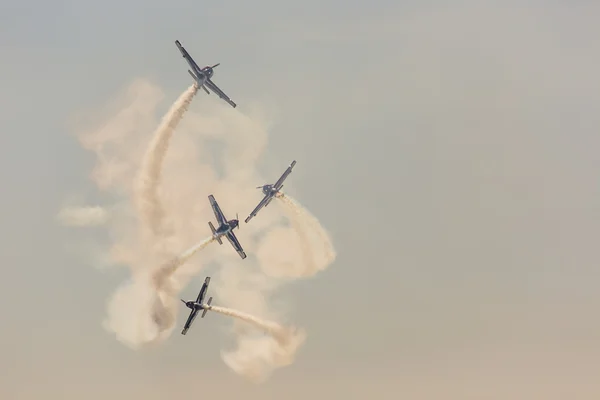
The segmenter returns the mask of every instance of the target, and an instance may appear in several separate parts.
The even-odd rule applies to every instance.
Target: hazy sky
[[[584,1],[462,1],[458,2],[226,1],[204,3],[196,1],[15,2],[0,0],[0,105],[2,197],[2,276],[0,290],[4,328],[0,332],[0,397],[8,399],[151,399],[198,397],[264,399],[339,398],[422,399],[597,399],[600,394],[599,268],[600,200],[599,112],[600,5]],[[252,385],[226,367],[219,354],[228,344],[228,318],[214,314],[197,321],[185,338],[176,332],[158,348],[139,352],[128,349],[102,328],[107,299],[126,276],[121,270],[100,271],[73,237],[102,237],[102,232],[61,227],[54,218],[68,196],[85,194],[85,202],[103,204],[106,200],[89,180],[95,157],[81,148],[73,133],[74,120],[83,112],[101,112],[137,78],[146,79],[164,92],[157,119],[192,81],[173,42],[178,38],[201,66],[220,62],[213,79],[239,106],[235,112],[250,114],[250,105],[266,110],[272,123],[261,166],[274,180],[293,158],[299,162],[285,187],[331,232],[338,255],[334,264],[312,278],[295,282],[277,296],[290,311],[287,319],[307,330],[308,336],[293,365],[278,370],[265,385]],[[199,92],[192,107],[196,113],[219,98]],[[196,295],[202,275],[183,291],[190,298]],[[250,209],[260,197],[248,199]]]

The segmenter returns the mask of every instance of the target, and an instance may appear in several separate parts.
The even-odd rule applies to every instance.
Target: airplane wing
[[[233,231],[229,231],[226,235],[227,238],[235,249],[242,259],[246,259],[246,255],[242,247],[236,237]]]
[[[213,83],[209,77],[205,82],[205,86],[213,92],[217,94],[218,96],[229,104],[234,108],[236,108],[236,103],[231,100],[220,88],[218,88],[214,82]]]
[[[180,43],[177,39],[175,42],[182,55],[190,66],[192,70],[195,74],[198,74],[198,71],[201,71],[201,69],[195,62],[189,54],[185,49]]]
[[[286,170],[278,180],[273,186],[274,189],[279,190],[281,187],[284,181],[287,177],[292,171],[293,168],[296,163],[295,159],[292,163]]]
[[[228,222],[227,221],[223,213],[215,199],[213,195],[212,194],[208,196],[211,206],[213,209],[214,214],[219,225],[225,224]]]
[[[192,310],[184,326],[184,328],[181,333],[183,335],[185,335],[191,326],[198,313],[199,310],[195,309],[193,310]]]
[[[196,300],[197,303],[202,303],[203,300],[205,296],[206,292],[208,286],[210,281],[210,277],[207,277],[200,291]]]
[[[258,212],[261,209],[268,204],[273,195],[265,195],[265,196],[259,203],[246,219],[244,223],[248,223]]]

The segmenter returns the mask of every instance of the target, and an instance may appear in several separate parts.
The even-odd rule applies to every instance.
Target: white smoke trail
[[[145,198],[163,212],[155,213],[156,208],[139,201],[142,186],[131,186],[142,175],[137,172],[151,163],[145,155],[156,143],[147,146],[147,134],[156,124],[156,107],[163,96],[161,90],[148,82],[138,81],[126,91],[127,108],[103,124],[101,129],[85,133],[81,139],[85,147],[96,152],[97,160],[93,175],[98,188],[114,195],[119,203],[106,226],[109,243],[106,253],[113,264],[128,266],[132,279],[119,289],[110,300],[106,327],[122,342],[134,348],[160,343],[171,334],[177,317],[178,301],[175,295],[206,265],[216,263],[221,267],[214,280],[214,294],[220,303],[235,308],[244,307],[246,311],[269,320],[278,320],[284,310],[276,310],[268,301],[270,294],[292,279],[313,275],[327,266],[333,258],[310,249],[313,266],[304,261],[308,243],[322,247],[314,227],[297,216],[291,219],[295,227],[290,227],[279,207],[269,207],[236,234],[250,257],[242,261],[230,245],[216,246],[203,252],[202,257],[188,258],[185,252],[177,257],[170,251],[209,233],[206,222],[214,218],[207,196],[213,192],[227,217],[252,207],[259,199],[254,186],[270,181],[259,174],[257,165],[268,142],[267,127],[264,118],[250,117],[208,98],[202,104],[202,113],[194,112],[191,107],[177,128],[177,134],[169,143],[169,158],[164,167],[159,160],[155,191]],[[292,340],[296,335],[267,336],[255,337],[248,332],[236,330],[237,348],[223,355],[225,362],[238,373],[258,380],[263,379],[274,369],[290,363],[303,340]],[[303,228],[305,239],[300,239],[296,225]],[[149,222],[143,215],[162,216]],[[161,219],[169,223],[169,230],[163,229]],[[168,251],[158,251],[169,240]],[[148,225],[140,231],[140,221]],[[268,174],[274,176],[282,171],[276,170]]]
[[[294,263],[289,263],[288,268],[278,271],[286,276],[301,277],[311,276],[328,267],[335,259],[337,255],[329,234],[322,226],[318,219],[289,195],[280,192],[275,198],[281,200],[287,215],[299,240],[300,252],[296,256],[304,262],[302,264]],[[264,258],[270,258],[269,254],[264,254]],[[257,250],[262,253],[262,249]],[[265,249],[265,253],[269,250]]]
[[[198,86],[194,83],[176,100],[161,121],[160,125],[156,130],[144,156],[135,193],[135,200],[142,223],[149,229],[149,233],[155,236],[164,238],[173,234],[165,224],[165,210],[159,198],[158,189],[160,182],[163,162],[175,129],[183,117],[198,90]]]
[[[264,331],[264,332],[276,337],[284,337],[284,328],[276,322],[269,321],[265,321],[246,313],[239,311],[227,308],[215,306],[210,306],[210,310],[220,313],[224,315],[231,316],[242,320],[251,324],[257,328]]]
[[[143,271],[134,275],[131,280],[117,290],[109,302],[108,317],[104,324],[105,328],[116,335],[119,340],[134,349],[161,342],[169,336],[175,326],[179,302],[175,301],[175,296],[186,282],[180,279],[176,280],[172,279],[174,273],[197,253],[213,241],[212,236],[195,245],[168,262],[162,265],[154,271]]]
[[[187,250],[157,270],[154,276],[155,283],[159,290],[164,286],[165,282],[178,271],[178,269],[188,262],[194,255],[207,246],[215,240],[213,236],[210,236]],[[188,280],[182,277],[185,275],[179,274],[174,281],[174,283],[179,283],[177,290],[181,289],[193,275],[188,273],[187,276]]]
[[[297,218],[293,218],[294,222],[299,223],[300,229],[304,228],[316,235],[317,243],[319,243],[324,257],[323,262],[319,267],[321,269],[332,263],[336,257],[336,253],[332,241],[328,232],[323,228],[318,219],[305,208],[300,205],[297,201],[290,196],[284,193],[277,197],[283,201]]]
[[[270,335],[270,337],[244,335],[238,342],[238,348],[235,352],[223,353],[224,361],[236,372],[247,377],[257,383],[264,382],[271,374],[274,369],[291,364],[298,349],[306,339],[305,331],[292,327],[285,327],[273,321],[266,321],[249,314],[237,310],[215,306],[209,306],[209,310],[239,319]],[[240,358],[240,353],[246,356]]]
[[[120,340],[135,348],[162,340],[167,337],[174,325],[177,313],[177,304],[172,301],[172,295],[179,289],[171,280],[172,274],[198,251],[202,249],[212,241],[210,237],[184,253],[166,262],[155,271],[147,272],[143,271],[135,274],[132,281],[119,289],[109,305],[109,315],[105,325],[109,330],[114,332]],[[147,250],[155,254],[160,258],[171,257],[174,243],[170,243],[170,238],[174,233],[167,224],[164,207],[158,193],[161,178],[162,166],[174,131],[186,112],[198,89],[197,85],[193,84],[176,100],[162,119],[152,138],[143,157],[133,201],[137,207],[139,220],[142,225],[142,241],[148,243]],[[130,313],[134,318],[127,318]]]

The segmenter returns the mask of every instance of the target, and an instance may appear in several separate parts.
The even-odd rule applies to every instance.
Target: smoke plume
[[[198,86],[194,83],[176,100],[161,121],[160,125],[155,132],[143,158],[139,176],[137,182],[135,203],[137,207],[141,222],[151,235],[156,236],[155,240],[159,238],[165,239],[173,233],[166,224],[165,211],[158,193],[164,158],[169,147],[170,141],[177,126],[183,117],[198,90]]]
[[[257,106],[244,115],[212,97],[198,96],[202,112],[196,111],[190,102],[196,91],[189,88],[175,103],[148,144],[148,134],[157,120],[156,109],[163,96],[161,89],[147,81],[135,81],[117,102],[120,108],[96,129],[78,129],[78,137],[84,147],[96,153],[96,165],[91,177],[99,188],[114,198],[111,219],[105,224],[108,239],[106,252],[115,266],[128,266],[132,277],[110,297],[105,327],[123,343],[135,348],[159,343],[169,337],[176,323],[180,306],[177,295],[210,264],[221,266],[211,282],[211,290],[219,303],[236,309],[243,308],[250,322],[282,319],[285,310],[277,309],[268,301],[272,293],[291,280],[311,276],[327,267],[335,259],[335,252],[328,236],[316,218],[286,196],[264,209],[248,224],[234,232],[249,256],[243,261],[226,240],[222,246],[208,246],[212,239],[207,239],[187,251],[177,255],[183,249],[210,233],[207,222],[215,219],[206,196],[213,193],[228,220],[237,214],[249,212],[262,198],[255,186],[275,182],[286,166],[268,171],[268,177],[261,176],[257,168],[268,142],[269,121]],[[290,331],[280,327],[266,331],[270,335],[257,337],[249,330],[231,329],[238,346],[222,354],[225,361],[236,372],[256,381],[263,381],[275,369],[291,363],[304,338],[303,331]],[[198,250],[207,247],[201,254],[192,257]]]
[[[306,338],[305,331],[291,327],[285,327],[275,322],[263,320],[240,311],[216,306],[209,306],[209,310],[239,319],[270,335],[270,337],[258,336],[244,336],[238,343],[238,348],[236,352],[223,354],[224,360],[234,371],[251,379],[258,383],[268,378],[268,374],[260,372],[288,365],[292,363],[296,352]],[[252,355],[250,357],[241,358],[237,353]]]
[[[158,343],[166,339],[170,334],[175,326],[179,303],[175,297],[187,281],[172,279],[173,274],[197,253],[213,241],[212,236],[195,245],[180,255],[165,263],[155,270],[135,272],[131,279],[118,289],[109,302],[108,311],[108,316],[104,323],[105,329],[114,333],[118,340],[134,349]]]

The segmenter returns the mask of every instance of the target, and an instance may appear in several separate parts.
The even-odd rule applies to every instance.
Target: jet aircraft
[[[239,220],[236,213],[236,218],[228,221],[221,210],[213,195],[211,193],[208,197],[219,227],[216,229],[210,220],[208,223],[213,234],[213,238],[222,244],[221,236],[225,236],[243,260],[247,257],[242,247],[233,232],[236,227],[239,229]]]
[[[209,89],[234,108],[237,106],[225,93],[212,82],[211,78],[213,75],[214,69],[221,64],[219,63],[212,66],[205,66],[204,68],[200,68],[177,39],[175,43],[183,56],[192,69],[187,71],[198,84],[198,87],[203,89],[208,94],[210,94]]]
[[[267,206],[278,193],[283,186],[283,182],[292,171],[292,169],[296,163],[295,159],[291,164],[277,181],[275,184],[269,184],[262,186],[257,187],[257,189],[262,189],[265,196],[256,207],[245,220],[245,223],[247,223],[257,214],[260,209]]]
[[[184,328],[181,333],[182,335],[186,335],[186,334],[197,315],[200,310],[204,310],[200,318],[203,318],[208,310],[212,301],[212,297],[210,297],[207,303],[203,305],[203,301],[210,281],[210,277],[206,277],[205,281],[197,297],[196,301],[187,301],[187,302],[182,299],[181,300],[186,306],[192,310],[185,324]]]

